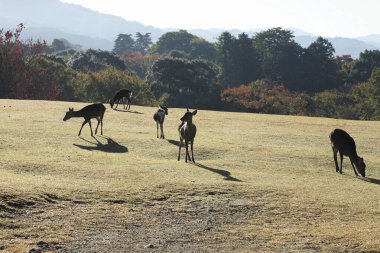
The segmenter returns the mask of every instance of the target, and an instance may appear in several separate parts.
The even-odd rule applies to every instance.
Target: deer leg
[[[188,140],[185,139],[186,156],[185,161],[186,163],[189,158],[189,161],[191,161],[190,156],[188,150]]]
[[[339,151],[340,157],[340,170],[339,171],[341,175],[342,173],[342,168],[343,158],[343,154],[340,152]]]
[[[102,116],[100,121],[101,125],[101,135],[103,135],[103,130],[102,132],[103,124],[103,116]]]
[[[90,128],[91,132],[91,136],[93,136],[93,133],[91,124],[91,120],[88,121]]]
[[[340,171],[339,170],[337,159],[337,150],[333,148],[332,147],[333,153],[333,155],[336,168],[336,172]]]
[[[78,134],[79,137],[81,134],[82,129],[84,125],[89,121],[85,120],[82,125]]]
[[[160,124],[161,132],[161,138],[164,139],[165,139],[165,138],[163,130],[163,124]]]
[[[157,130],[157,138],[159,138],[159,124],[160,123],[156,122]]]
[[[97,118],[98,123],[95,131],[95,136],[97,133],[97,132],[99,125],[101,121],[100,118]]]
[[[352,167],[353,167],[354,172],[357,177],[358,175],[355,165],[354,167],[354,165],[353,161],[350,159]]]
[[[194,138],[191,142],[191,148],[192,160],[194,164],[195,162],[193,151],[193,146]]]
[[[179,147],[178,160],[179,161],[180,161],[180,157],[182,142],[183,142],[182,138],[180,138]]]

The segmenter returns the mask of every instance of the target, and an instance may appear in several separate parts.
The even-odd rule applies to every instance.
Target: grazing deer
[[[160,107],[155,113],[153,117],[153,118],[156,123],[157,127],[157,138],[159,138],[159,125],[161,130],[160,138],[165,139],[163,128],[164,118],[165,120],[165,115],[168,115],[168,108],[164,106],[160,106]]]
[[[65,121],[73,117],[83,117],[85,120],[82,125],[79,132],[78,136],[80,136],[83,126],[88,122],[91,130],[91,136],[93,136],[93,133],[91,123],[91,119],[95,117],[98,121],[97,128],[96,126],[95,135],[97,132],[99,124],[101,124],[101,135],[103,135],[102,126],[103,128],[103,118],[106,108],[103,104],[99,103],[95,104],[87,105],[80,110],[78,111],[74,111],[74,108],[69,108],[69,111],[68,111],[63,119]]]
[[[194,163],[195,163],[195,161],[193,151],[193,147],[194,139],[196,135],[197,128],[196,127],[192,122],[192,120],[193,116],[197,114],[197,110],[190,112],[188,108],[187,111],[184,115],[180,120],[182,121],[178,128],[179,132],[180,141],[179,146],[178,161],[180,161],[181,145],[182,147],[183,140],[185,140],[185,144],[186,152],[185,162],[187,162],[187,158],[188,159]],[[192,157],[191,159],[188,150],[188,145],[189,141],[191,144],[191,151]]]
[[[123,106],[125,110],[125,100],[127,100],[127,110],[131,109],[130,108],[131,103],[132,93],[130,90],[126,89],[121,89],[115,94],[113,98],[110,99],[110,105],[112,109],[113,107],[116,102],[116,105],[115,109],[116,109],[121,99],[122,103],[123,101]]]
[[[356,176],[358,176],[358,171],[365,178],[365,170],[366,166],[364,162],[364,159],[358,156],[356,151],[356,147],[354,139],[346,132],[340,129],[335,129],[330,133],[330,137],[336,168],[336,172],[340,172],[342,175],[342,169],[343,155],[348,156],[350,160]],[[337,161],[337,155],[338,151],[340,156],[340,169]]]

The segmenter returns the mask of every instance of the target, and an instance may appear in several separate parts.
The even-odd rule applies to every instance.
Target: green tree
[[[369,97],[370,104],[373,105],[374,111],[373,119],[380,119],[380,68],[374,67],[371,76],[368,81],[370,94]]]
[[[335,59],[334,54],[335,50],[332,45],[328,40],[321,37],[318,37],[316,41],[310,44],[310,45],[305,51],[303,55],[303,67],[305,76],[304,77],[304,86],[302,86],[302,89],[310,93],[319,92],[324,90],[337,88],[338,86],[342,84],[342,77],[336,60]]]
[[[359,118],[357,111],[355,107],[355,99],[350,92],[339,92],[335,90],[327,90],[315,94],[313,97],[313,104],[314,109],[312,115],[326,117],[336,118],[355,119]]]
[[[113,53],[106,51],[89,49],[85,52],[79,52],[72,57],[68,63],[68,66],[77,71],[85,71],[83,72],[92,71],[99,71],[104,69],[108,67],[108,66],[112,66],[120,70],[125,70],[125,65],[123,61]]]
[[[236,69],[234,63],[233,58],[235,41],[236,39],[232,34],[226,31],[227,32],[223,32],[218,38],[218,42],[217,40],[216,46],[218,50],[218,61],[221,67],[222,71],[221,82],[224,87],[232,86],[234,78],[234,74]]]
[[[342,55],[340,56],[336,56],[335,60],[338,66],[343,83],[348,84],[350,75],[355,62],[351,55]]]
[[[253,46],[252,40],[245,33],[239,34],[237,39],[228,32],[223,32],[216,43],[218,51],[218,61],[222,68],[222,85],[225,87],[231,87],[249,83],[260,78],[261,73],[261,69],[259,55],[257,51]]]
[[[151,33],[148,33],[142,34],[139,32],[137,32],[135,36],[136,37],[134,49],[139,52],[143,54],[146,54],[150,45],[152,44]]]
[[[118,55],[121,55],[126,52],[133,52],[136,50],[135,47],[136,43],[131,34],[119,34],[117,37],[117,39],[115,41],[113,52]]]
[[[54,39],[52,43],[52,49],[55,51],[61,51],[66,49],[66,46],[63,40],[58,39]]]
[[[360,53],[359,59],[355,61],[352,67],[348,80],[349,83],[353,84],[367,81],[370,77],[374,67],[380,67],[380,51],[378,50],[365,50],[364,52]]]
[[[277,27],[256,34],[253,39],[253,44],[260,56],[261,60],[262,76],[265,78],[282,83],[288,88],[292,90],[299,90],[298,88],[302,83],[301,75],[302,71],[301,56],[303,51],[301,46],[294,41],[294,34],[290,31]]]
[[[155,45],[153,45],[152,50],[153,53],[163,54],[167,54],[171,51],[175,50],[182,51],[186,53],[195,59],[199,58],[209,60],[213,60],[216,55],[216,50],[214,46],[210,43],[203,39],[189,33],[185,30],[180,30],[177,32],[169,32],[164,34],[160,37]]]
[[[148,76],[148,80],[156,97],[160,98],[164,95],[167,99],[167,104],[172,107],[212,108],[215,108],[219,102],[219,93],[220,89],[218,81],[218,69],[211,63],[204,60],[190,60],[182,58],[164,58],[156,61],[152,68],[151,72]]]

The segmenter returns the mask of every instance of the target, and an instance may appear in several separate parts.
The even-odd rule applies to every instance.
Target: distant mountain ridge
[[[165,32],[180,30],[176,28],[164,29],[145,25],[139,22],[133,21],[128,21],[120,17],[112,15],[100,13],[78,5],[60,2],[59,0],[0,0],[0,28],[14,28],[20,23],[24,23],[26,27],[24,34],[24,38],[44,39],[50,42],[55,38],[64,38],[74,44],[81,45],[84,49],[91,48],[107,50],[112,50],[117,35],[121,33],[134,34],[137,32],[144,33],[150,33],[154,42]],[[372,50],[380,48],[380,35],[374,34],[366,36],[360,37],[354,39],[337,37],[331,38],[326,38],[333,44],[337,55],[350,54],[356,59],[363,50]],[[193,29],[187,30],[191,33],[212,42],[216,40],[219,35],[227,29],[211,28],[209,29]],[[306,47],[318,37],[296,28],[285,28],[294,31],[295,39],[301,46]],[[267,28],[260,29],[238,30],[239,29],[229,30],[235,36],[243,32],[251,36]]]

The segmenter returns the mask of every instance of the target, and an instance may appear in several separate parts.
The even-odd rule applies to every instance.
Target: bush
[[[292,93],[281,84],[274,84],[264,80],[259,80],[247,85],[243,85],[239,87],[226,89],[221,92],[221,97],[222,101],[231,105],[232,105],[232,109],[246,111],[261,113],[278,114],[284,114],[307,115],[308,113],[307,109],[309,108],[310,97],[305,94]]]
[[[123,88],[127,88],[133,92],[132,100],[134,104],[143,105],[155,105],[157,104],[152,93],[149,85],[132,73],[118,70],[112,67],[109,67],[98,72],[80,73],[79,78],[81,81],[80,87],[78,87],[78,92],[81,100],[96,102],[108,102],[110,98],[112,98],[117,91]]]

